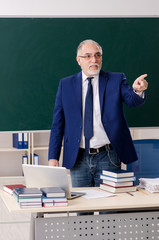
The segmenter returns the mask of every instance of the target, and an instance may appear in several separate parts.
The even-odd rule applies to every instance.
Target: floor
[[[30,228],[30,214],[10,214],[7,209],[4,203],[0,197],[0,240],[29,240]],[[0,189],[2,189],[4,184],[8,184],[21,183],[21,179],[14,179],[12,178],[8,179],[2,178],[0,181]],[[9,179],[9,183],[8,181]]]
[[[30,224],[31,214],[27,213],[28,214],[10,214],[3,201],[0,196],[0,240],[29,240],[30,236]],[[2,187],[6,184],[16,184],[20,183],[25,184],[24,181],[24,179],[17,177],[8,177],[10,178],[4,177],[0,177],[0,190],[4,188]],[[70,175],[69,178],[69,184],[71,185]]]

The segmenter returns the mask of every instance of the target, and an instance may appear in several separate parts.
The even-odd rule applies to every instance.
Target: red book
[[[43,203],[43,207],[61,207],[68,206],[68,202],[54,202],[56,203],[52,202],[53,203],[49,202],[51,203],[48,202],[47,203]]]
[[[22,184],[13,184],[11,185],[4,185],[3,188],[4,191],[12,195],[13,195],[13,189],[16,188],[26,188],[26,186]]]
[[[126,192],[136,191],[136,186],[132,186],[126,187],[128,186],[122,187],[115,187],[105,184],[100,184],[100,189],[105,190],[109,192],[115,193]]]

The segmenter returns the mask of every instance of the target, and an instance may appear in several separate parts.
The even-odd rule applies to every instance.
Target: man
[[[83,71],[61,80],[59,86],[57,93],[54,111],[54,116],[51,131],[49,147],[49,166],[59,166],[59,157],[61,149],[62,141],[64,145],[63,156],[63,166],[70,169],[73,187],[84,187],[99,186],[100,182],[100,175],[103,169],[112,170],[120,168],[122,162],[127,164],[137,160],[137,158],[128,127],[123,112],[123,102],[132,107],[141,106],[145,101],[145,94],[144,92],[147,88],[148,84],[145,78],[147,74],[142,75],[135,80],[133,84],[133,89],[129,86],[123,73],[117,73],[105,72],[101,70],[102,64],[102,49],[99,44],[92,40],[86,40],[79,44],[77,51],[77,55],[76,60]],[[93,98],[93,108],[92,103],[91,98]],[[89,97],[89,106],[87,101]]]

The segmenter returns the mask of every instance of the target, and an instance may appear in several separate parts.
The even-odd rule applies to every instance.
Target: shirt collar
[[[87,80],[88,76],[84,74],[83,70],[82,73],[82,81],[85,82]],[[93,77],[95,78],[93,79],[97,78],[98,79],[99,74],[92,76]]]

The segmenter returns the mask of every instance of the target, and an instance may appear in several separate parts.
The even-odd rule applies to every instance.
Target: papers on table
[[[159,178],[140,178],[139,180],[140,182],[139,187],[142,188],[143,188],[148,191],[152,193],[155,192],[159,192]]]
[[[88,199],[102,198],[114,196],[116,195],[111,193],[105,192],[104,192],[96,190],[82,190],[77,192],[83,192],[86,194],[81,197]]]

